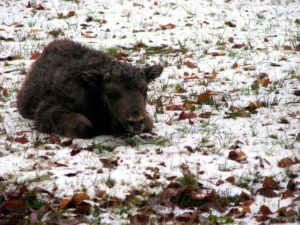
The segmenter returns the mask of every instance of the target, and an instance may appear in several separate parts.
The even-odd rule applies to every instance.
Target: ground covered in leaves
[[[200,224],[246,224],[299,223],[300,217],[300,112],[300,56],[300,3],[292,0],[241,1],[237,0],[193,0],[89,1],[74,0],[58,1],[27,1],[1,1],[0,7],[0,224]],[[89,140],[69,139],[53,134],[47,135],[36,132],[31,121],[21,118],[16,110],[16,94],[31,64],[40,54],[44,46],[55,38],[67,37],[104,51],[116,58],[139,65],[161,63],[165,68],[162,76],[150,86],[148,110],[155,120],[155,127],[152,134],[143,134],[132,137],[100,136]]]

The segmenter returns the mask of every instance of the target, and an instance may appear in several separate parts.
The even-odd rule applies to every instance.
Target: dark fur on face
[[[146,109],[148,84],[162,74],[163,67],[157,65],[140,68],[127,63],[116,61],[102,52],[91,49],[67,39],[62,40],[55,40],[46,46],[40,58],[34,62],[29,72],[17,97],[17,109],[24,118],[35,120],[36,127],[39,131],[48,133],[57,132],[63,135],[72,137],[87,138],[100,134],[137,133],[151,131],[153,123]]]

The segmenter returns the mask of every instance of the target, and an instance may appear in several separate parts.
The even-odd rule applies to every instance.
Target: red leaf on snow
[[[240,49],[246,46],[243,42],[242,44],[235,44],[231,47],[233,48],[238,49]]]
[[[207,119],[211,117],[210,116],[213,114],[210,112],[204,112],[206,113],[202,113],[197,116],[201,118],[203,119]]]
[[[29,142],[29,140],[23,136],[24,137],[16,137],[14,140],[19,143],[21,144],[25,144]]]
[[[198,115],[193,112],[188,112],[182,111],[179,116],[178,119],[179,120],[192,119],[198,117],[196,116]]]
[[[214,57],[219,56],[221,55],[217,52],[211,52],[210,55]]]
[[[281,198],[282,199],[284,199],[294,197],[293,192],[291,190],[287,190],[283,192],[282,191]]]
[[[67,15],[65,16],[67,17],[71,17],[75,15],[75,11],[69,11]]]
[[[195,69],[193,68],[198,68],[198,66],[192,62],[188,60],[189,61],[184,62],[184,65],[188,67],[188,68]]]
[[[264,181],[263,182],[263,188],[266,188],[274,190],[279,190],[279,186],[277,182],[271,177],[265,177]]]
[[[228,21],[224,23],[226,24],[224,25],[226,25],[233,28],[236,27],[236,24],[232,23],[234,22]]]
[[[283,45],[283,49],[286,50],[292,50],[292,47],[288,45]]]
[[[231,67],[233,69],[239,68],[238,67],[239,65],[235,62]]]
[[[241,162],[245,162],[247,158],[246,154],[241,150],[240,150],[236,149],[238,150],[233,150],[229,152],[228,158],[230,159],[241,163]]]
[[[289,167],[294,164],[294,160],[289,157],[286,157],[282,159],[278,162],[277,166],[278,164],[278,167],[283,168]]]
[[[262,188],[258,189],[256,193],[257,193],[265,197],[272,198],[279,197],[279,195],[271,189],[267,188]]]
[[[227,178],[226,177],[226,181],[232,184],[236,183],[235,182],[235,177],[231,176]]]
[[[200,94],[199,96],[198,94],[198,101],[196,102],[200,103],[204,103],[210,100],[211,100],[213,93],[211,90],[209,90],[205,91],[206,92]]]
[[[169,23],[164,25],[159,25],[161,29],[165,30],[166,29],[172,29],[176,27],[177,26],[171,23]]]
[[[260,213],[265,214],[263,215],[268,215],[272,214],[272,211],[269,209],[270,208],[265,205],[262,205],[260,208]]]
[[[177,110],[182,111],[183,109],[183,105],[175,104],[170,104],[166,106],[166,110],[175,111],[179,111]]]

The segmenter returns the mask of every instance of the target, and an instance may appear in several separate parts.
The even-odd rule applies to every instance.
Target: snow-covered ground
[[[30,188],[40,187],[52,193],[59,198],[71,198],[76,193],[86,193],[90,198],[89,203],[95,208],[106,197],[118,199],[122,203],[101,209],[99,215],[92,214],[87,217],[85,224],[141,224],[182,223],[224,223],[224,218],[230,217],[232,223],[250,224],[270,222],[298,223],[300,216],[300,60],[300,2],[296,0],[266,0],[262,1],[236,0],[142,0],[138,1],[114,0],[71,0],[67,1],[50,0],[46,1],[0,1],[0,118],[1,122],[0,147],[0,181],[8,185],[14,182],[27,184]],[[104,50],[117,57],[138,65],[161,63],[165,68],[162,76],[150,86],[148,111],[156,119],[153,134],[144,134],[133,137],[100,136],[89,140],[73,139],[39,133],[35,130],[32,122],[21,118],[16,109],[16,94],[31,64],[46,44],[55,38],[67,37],[95,48]],[[214,190],[217,194],[230,202],[222,211],[209,206],[206,212],[197,206],[185,207],[176,202],[167,207],[164,203],[171,189],[169,184],[180,183],[185,191],[191,187],[183,181],[185,176],[194,178],[202,186],[192,190],[204,195]],[[134,195],[138,198],[137,202],[146,201],[146,205],[133,204],[124,206],[124,202]],[[242,195],[248,196],[234,205],[229,199]],[[159,196],[157,204],[149,203],[152,196]],[[174,188],[173,196],[178,197],[178,189]],[[235,207],[238,213],[228,212]],[[199,197],[188,195],[194,200]],[[264,205],[272,212],[267,213]]]

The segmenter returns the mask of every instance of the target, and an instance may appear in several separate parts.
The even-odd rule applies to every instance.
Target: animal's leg
[[[88,138],[93,136],[92,127],[92,123],[84,115],[66,110],[66,109],[50,100],[41,102],[35,114],[36,126],[39,131],[47,133],[56,132],[59,134],[70,137],[79,138]]]

